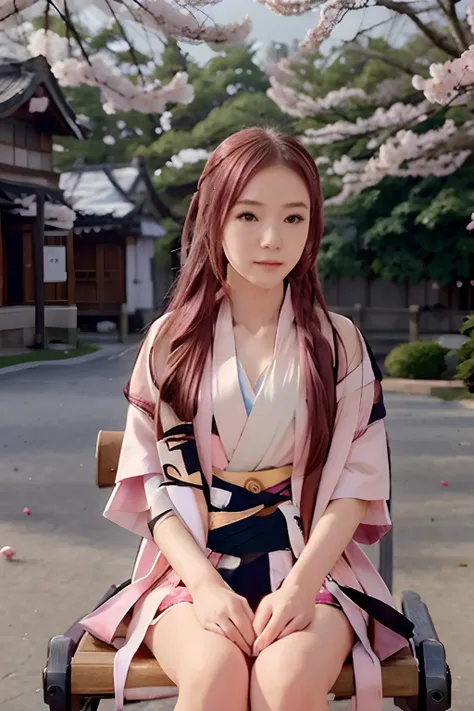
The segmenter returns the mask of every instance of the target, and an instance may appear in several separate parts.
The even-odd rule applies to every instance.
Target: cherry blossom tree
[[[364,158],[344,154],[324,166],[327,174],[340,176],[341,191],[329,199],[328,204],[341,204],[347,199],[376,184],[386,176],[402,177],[447,176],[457,171],[467,161],[471,160],[474,144],[474,0],[470,0],[462,12],[456,0],[439,0],[435,3],[421,0],[256,0],[272,11],[285,16],[304,14],[319,8],[319,22],[309,30],[297,51],[268,66],[271,82],[270,97],[288,114],[303,121],[302,140],[321,156],[330,144],[344,146],[348,139],[359,137],[364,146]],[[425,44],[426,51],[410,57],[405,52],[390,49],[378,52],[370,38],[372,27],[359,31],[351,43],[344,43],[344,48],[366,61],[378,58],[397,73],[369,94],[358,86],[338,88],[321,97],[308,75],[324,41],[330,38],[334,29],[349,12],[362,11],[369,7],[385,8],[388,18],[377,25],[392,25],[398,17],[410,21]],[[365,113],[353,120],[350,116],[355,106]],[[373,107],[371,114],[363,107]],[[468,228],[474,228],[472,220]]]
[[[178,72],[166,85],[153,77],[153,65],[159,63],[159,57],[167,38],[172,37],[190,43],[205,43],[214,48],[240,43],[247,37],[252,25],[247,17],[234,23],[222,25],[213,22],[206,8],[217,4],[222,0],[0,0],[0,44],[2,56],[6,54],[5,48],[23,46],[29,56],[44,55],[49,62],[60,85],[68,87],[83,85],[100,88],[104,110],[108,113],[131,110],[162,114],[168,104],[189,103],[193,100],[193,91],[186,72]],[[95,52],[85,45],[81,28],[82,17],[87,10],[92,11],[95,22],[100,21],[106,27],[112,24],[120,29],[121,45],[127,48],[132,60],[132,71],[117,64],[110,56],[101,51]],[[147,71],[143,71],[137,57],[142,47],[153,58]],[[53,19],[61,20],[62,32],[52,30]],[[32,20],[37,24],[40,17],[42,29],[33,30]]]

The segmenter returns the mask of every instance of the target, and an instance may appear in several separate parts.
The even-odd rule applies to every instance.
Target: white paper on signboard
[[[44,246],[44,283],[53,283],[66,282],[67,280],[66,263],[66,246]]]

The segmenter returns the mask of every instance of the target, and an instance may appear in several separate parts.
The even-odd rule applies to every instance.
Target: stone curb
[[[112,346],[108,345],[101,345],[99,350],[93,353],[62,360],[33,361],[0,368],[0,376],[9,374],[42,366],[66,366],[80,364],[101,358],[117,356],[126,350],[125,344],[119,344]]]
[[[383,388],[384,392],[393,392],[431,396],[444,391],[450,391],[465,388],[464,383],[459,381],[439,380],[418,380],[399,378],[391,378],[387,377],[383,379]]]

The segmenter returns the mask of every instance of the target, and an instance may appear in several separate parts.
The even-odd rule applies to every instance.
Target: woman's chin
[[[264,276],[257,276],[253,275],[246,280],[256,288],[265,291],[270,291],[281,288],[284,282],[284,276],[275,274],[268,274]]]

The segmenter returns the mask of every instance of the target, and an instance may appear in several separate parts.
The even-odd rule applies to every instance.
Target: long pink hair
[[[168,308],[169,314],[159,335],[168,335],[171,347],[165,370],[159,379],[161,398],[170,405],[182,421],[192,422],[197,410],[199,386],[212,341],[219,303],[216,297],[221,289],[226,293],[226,260],[222,246],[222,234],[227,215],[246,185],[259,170],[277,164],[288,166],[304,179],[310,196],[311,209],[308,237],[302,256],[288,277],[304,369],[307,379],[307,400],[311,430],[301,507],[303,529],[308,537],[315,499],[323,465],[327,457],[335,421],[336,401],[332,351],[330,345],[322,334],[316,304],[329,316],[316,271],[316,261],[323,233],[322,196],[318,171],[313,159],[303,146],[294,138],[261,128],[256,127],[243,130],[224,140],[211,155],[204,169],[189,208],[182,235],[182,251],[185,259]]]

